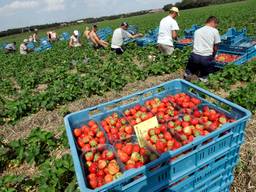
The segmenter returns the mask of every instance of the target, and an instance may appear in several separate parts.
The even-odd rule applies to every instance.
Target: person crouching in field
[[[176,20],[176,17],[179,16],[179,9],[176,7],[172,7],[170,10],[170,14],[161,20],[159,28],[158,40],[157,41],[159,50],[164,54],[167,55],[173,55],[171,54],[175,51],[174,50],[173,40],[176,40],[178,36],[177,33],[177,32],[179,29],[179,27]]]
[[[79,38],[79,34],[78,30],[76,30],[72,33],[74,34],[70,37],[69,46],[70,47],[81,47],[81,44]]]
[[[88,35],[88,39],[91,45],[96,49],[102,48],[102,47],[104,48],[108,47],[109,43],[99,38],[99,37],[96,32],[97,32],[97,27],[98,29],[97,25],[93,25],[91,30]]]
[[[218,19],[214,16],[210,16],[206,21],[206,22],[205,26],[195,31],[194,35],[194,39],[193,50],[188,62],[186,69],[186,71],[184,77],[185,79],[189,80],[192,74],[198,75],[200,80],[206,82],[207,80],[207,76],[211,73],[215,72],[218,70],[212,63],[216,54],[218,48],[218,44],[221,42],[221,38],[218,30],[217,29],[218,23]]]
[[[57,33],[53,31],[49,31],[48,30],[47,35],[49,42],[53,42],[58,40],[57,35]]]
[[[115,29],[112,37],[111,48],[111,50],[116,52],[116,54],[122,54],[124,53],[124,49],[123,44],[125,39],[128,39],[131,38],[133,39],[136,38],[144,36],[141,33],[133,35],[131,34],[127,31],[129,26],[128,23],[124,22],[123,22],[119,28]]]
[[[20,53],[21,55],[25,55],[29,53],[31,50],[30,51],[28,47],[27,46],[27,45],[29,42],[29,40],[28,39],[24,39],[22,44],[20,46]]]
[[[16,50],[16,42],[12,42],[14,43],[10,43],[6,45],[4,49],[6,54],[10,53],[14,53]]]

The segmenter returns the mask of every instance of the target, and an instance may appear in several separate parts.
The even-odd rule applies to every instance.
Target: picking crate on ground
[[[136,39],[136,42],[138,46],[144,47],[150,45],[156,45],[157,43],[157,39],[159,31],[159,28],[158,27],[154,29],[149,31],[144,37]]]
[[[222,44],[227,45],[235,45],[241,41],[247,38],[246,32],[247,32],[246,28],[244,28],[241,30],[240,31],[235,28],[229,28],[225,34],[221,36]]]
[[[113,31],[111,28],[107,27],[108,28],[104,28],[97,31],[97,35],[98,35],[100,39],[105,40],[106,40],[112,35]]]
[[[228,44],[225,40],[220,44],[219,49],[215,58],[215,59],[214,63],[216,67],[223,68],[225,64],[232,63],[236,65],[241,65],[255,58],[256,58],[256,37],[254,37],[246,36],[246,31],[245,29],[238,33],[238,36],[233,36],[233,40],[231,44],[231,39]]]
[[[60,36],[60,38],[58,38],[62,41],[68,41],[70,38],[70,34],[67,32],[63,32]]]
[[[35,48],[34,51],[36,52],[40,52],[48,50],[52,48],[52,44],[47,40],[49,39],[40,41],[40,46]]]
[[[187,46],[192,46],[193,42],[193,38],[195,31],[201,27],[202,26],[196,25],[192,25],[192,27],[188,29],[184,30],[184,36],[180,38],[179,38],[177,42],[176,41],[174,45],[176,48],[180,48],[181,49]]]
[[[161,191],[179,192],[183,191],[190,192],[194,191],[203,192],[219,192],[228,191],[233,180],[233,169],[236,164],[239,157],[239,149],[244,140],[244,131],[247,123],[251,115],[249,111],[227,100],[213,94],[195,85],[183,80],[174,80],[143,91],[135,93],[125,97],[77,112],[70,114],[65,117],[65,126],[70,146],[76,174],[80,190],[85,192],[94,191],[127,191],[131,192],[138,191]],[[176,150],[165,152],[157,159],[139,168],[126,171],[117,179],[99,188],[91,189],[86,178],[88,173],[82,167],[82,162],[80,161],[81,151],[77,149],[73,130],[91,119],[93,119],[99,122],[108,114],[118,111],[122,114],[125,110],[138,104],[142,105],[147,101],[156,97],[161,98],[180,93],[185,93],[200,100],[202,104],[208,105],[224,114],[228,117],[235,119],[235,121],[222,125],[222,127],[205,136],[196,137],[194,141],[181,147]]]

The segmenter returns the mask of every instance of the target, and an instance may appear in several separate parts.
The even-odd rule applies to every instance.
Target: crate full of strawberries
[[[157,191],[168,186],[174,186],[178,182],[181,187],[185,179],[190,178],[192,173],[201,172],[206,168],[212,171],[208,164],[218,165],[216,159],[220,159],[222,164],[230,158],[235,162],[239,155],[239,148],[243,141],[243,135],[246,124],[251,114],[245,109],[213,94],[184,80],[174,80],[152,88],[103,104],[70,114],[65,117],[65,124],[79,186],[82,191]],[[226,172],[232,174],[233,167],[226,170]],[[230,150],[235,152],[230,155]]]

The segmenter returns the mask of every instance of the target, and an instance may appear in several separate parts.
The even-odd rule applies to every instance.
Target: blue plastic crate
[[[233,45],[247,38],[246,34],[247,32],[246,28],[243,28],[243,29],[239,31],[235,28],[229,28],[227,32],[223,35],[221,36],[222,44]]]
[[[217,55],[223,53],[231,54],[234,55],[238,55],[239,57],[238,59],[233,62],[233,64],[237,65],[241,65],[246,63],[255,58],[256,58],[256,45],[246,51],[245,53],[233,50],[232,51],[224,50],[219,50],[217,51]],[[216,67],[221,68],[222,68],[229,63],[224,62],[220,62],[214,61],[213,63]]]
[[[68,41],[70,38],[70,34],[67,32],[63,32],[60,37],[60,40],[63,41]]]
[[[27,48],[31,50],[32,50],[36,47],[35,46],[33,42],[29,42],[27,45]]]
[[[193,38],[194,36],[195,31],[200,28],[201,28],[201,26],[194,24],[196,25],[191,25],[193,26],[189,29],[185,29],[184,32],[184,37],[187,38]]]
[[[149,31],[145,36],[141,38],[137,38],[136,41],[137,45],[143,47],[151,45],[155,45],[157,44],[157,40],[159,31],[159,28],[155,28],[155,29]]]
[[[73,159],[78,183],[81,191],[131,191],[158,191],[162,188],[178,181],[182,179],[186,176],[192,174],[197,170],[201,169],[232,151],[236,148],[238,154],[239,146],[244,142],[244,130],[251,115],[249,111],[229,101],[215,95],[184,80],[174,80],[143,91],[135,93],[125,97],[106,103],[77,112],[70,114],[65,117],[65,125]],[[84,173],[81,167],[80,156],[80,152],[76,147],[75,140],[72,133],[74,128],[79,126],[91,118],[100,119],[107,113],[111,113],[113,111],[122,111],[128,107],[137,103],[142,103],[153,97],[160,97],[166,95],[172,95],[183,92],[184,92],[198,98],[205,103],[211,103],[211,106],[226,113],[229,116],[236,119],[235,122],[226,124],[219,129],[204,137],[198,137],[191,143],[182,147],[177,150],[164,153],[156,160],[140,168],[126,171],[123,176],[113,182],[96,189],[92,190],[87,187],[87,182],[85,178],[86,173]],[[170,162],[170,159],[178,156],[180,157]],[[233,154],[235,159],[237,155]]]
[[[193,26],[189,29],[184,30],[184,36],[179,39],[179,40],[186,39],[193,39],[195,31],[201,27],[202,26],[196,25],[191,25]],[[180,43],[179,41],[174,43],[175,48],[183,49],[185,47],[194,45],[193,44],[193,42],[187,43]]]
[[[174,192],[204,192],[214,191],[223,192],[222,187],[226,185],[227,183],[231,184],[233,171],[239,157],[239,148],[235,148],[226,154],[223,154],[223,156],[217,159],[213,159],[210,163],[201,169],[197,170],[181,179],[180,181],[173,183],[173,182],[168,185],[170,186],[165,187],[159,190],[161,191]],[[228,178],[231,181],[227,181]]]
[[[129,26],[127,31],[131,34],[133,35],[138,33],[139,30],[137,26],[133,25],[131,25]]]

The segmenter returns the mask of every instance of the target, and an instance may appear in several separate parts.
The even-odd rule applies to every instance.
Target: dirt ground
[[[178,72],[161,76],[147,78],[145,81],[138,81],[127,85],[120,91],[111,91],[107,93],[103,96],[93,96],[89,98],[83,98],[76,101],[70,103],[64,106],[59,106],[55,111],[50,111],[42,110],[35,114],[33,114],[20,120],[15,126],[9,125],[0,126],[0,135],[3,135],[6,141],[10,141],[16,139],[25,137],[29,134],[31,129],[36,127],[40,127],[46,130],[51,131],[58,135],[60,134],[60,130],[64,130],[63,119],[64,115],[70,112],[78,111],[79,110],[118,98],[125,96],[137,91],[146,89],[159,84],[173,79],[182,78],[183,71],[178,71]],[[256,116],[253,116],[252,119],[246,129],[246,133],[245,142],[241,147],[240,158],[241,156],[240,162],[236,169],[235,174],[235,180],[232,186],[232,192],[256,192]],[[26,170],[30,173],[33,168],[29,168],[25,165],[21,168],[17,168],[6,171],[8,172],[19,173]],[[224,98],[228,94],[223,91],[220,91],[216,93]],[[54,153],[60,155],[67,152],[67,150],[58,150]],[[32,172],[36,171],[35,168]]]

